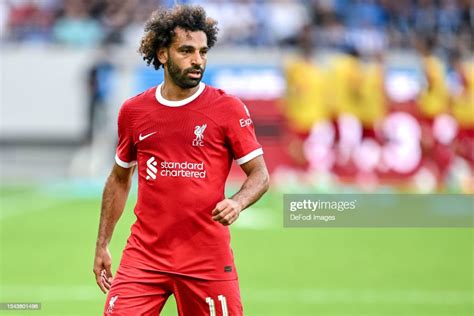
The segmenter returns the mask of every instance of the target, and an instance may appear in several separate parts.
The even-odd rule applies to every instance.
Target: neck
[[[195,87],[187,89],[184,89],[180,87],[175,84],[170,80],[165,78],[163,85],[161,87],[161,93],[162,97],[168,100],[173,101],[179,101],[187,98],[194,94],[199,88],[199,84]]]

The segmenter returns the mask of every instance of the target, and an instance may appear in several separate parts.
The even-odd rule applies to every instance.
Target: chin
[[[189,79],[187,80],[181,84],[179,86],[184,89],[188,89],[193,88],[199,85],[201,79]]]

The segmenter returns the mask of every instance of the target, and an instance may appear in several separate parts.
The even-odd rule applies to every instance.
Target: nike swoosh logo
[[[155,134],[156,132],[157,134],[156,130],[155,132],[150,133],[142,136],[142,134],[139,135],[139,141],[141,141]]]

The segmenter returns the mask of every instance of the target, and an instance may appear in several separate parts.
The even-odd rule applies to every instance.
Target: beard
[[[166,67],[173,83],[180,87],[182,89],[188,89],[196,87],[202,79],[204,72],[205,68],[201,68],[200,66],[190,67],[183,70],[176,64],[173,62],[172,58],[169,58],[167,64],[166,62]],[[199,78],[192,78],[188,76],[189,73],[198,70],[202,73]]]

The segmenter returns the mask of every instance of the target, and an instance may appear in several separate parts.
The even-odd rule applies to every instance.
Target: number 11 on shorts
[[[225,296],[219,294],[218,299],[220,301],[223,314],[223,316],[228,316],[228,312],[226,299]],[[216,316],[216,312],[214,300],[210,297],[207,297],[206,299],[206,303],[209,305],[210,315],[211,316]]]

